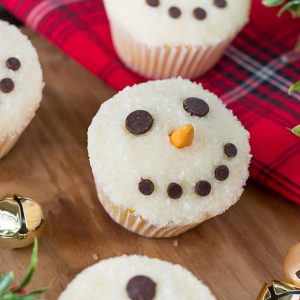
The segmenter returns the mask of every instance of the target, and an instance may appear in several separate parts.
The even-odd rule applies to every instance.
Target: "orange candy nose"
[[[177,129],[170,134],[170,139],[172,144],[179,149],[192,145],[194,137],[194,128],[191,124],[187,124],[187,125]]]

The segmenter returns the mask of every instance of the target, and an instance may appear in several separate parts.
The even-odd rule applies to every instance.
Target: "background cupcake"
[[[44,85],[42,77],[42,72],[36,51],[27,37],[20,32],[16,27],[0,20],[1,49],[0,50],[0,159],[11,149],[18,139],[23,131],[33,118],[42,98],[42,90]]]
[[[80,273],[69,285],[64,292],[60,295],[59,300],[76,300],[97,299],[124,300],[128,299],[135,300],[172,300],[176,299],[187,300],[212,300],[216,299],[211,293],[209,289],[202,283],[190,272],[179,265],[175,265],[158,259],[153,259],[143,256],[131,255],[133,256],[123,256],[105,260],[88,268]]]
[[[200,85],[179,78],[160,81],[154,81],[127,88],[103,104],[93,120],[88,133],[88,150],[92,169],[100,201],[113,219],[129,230],[148,237],[168,237],[177,235],[226,210],[239,199],[248,175],[249,153],[250,149],[248,141],[249,135],[240,123],[215,95],[203,89]]]
[[[105,5],[111,26],[111,30],[115,47],[120,57],[127,66],[139,74],[147,77],[160,79],[178,76],[193,78],[203,74],[213,67],[220,59],[226,48],[248,20],[250,4],[250,0],[183,0],[179,1],[169,0],[104,0]]]

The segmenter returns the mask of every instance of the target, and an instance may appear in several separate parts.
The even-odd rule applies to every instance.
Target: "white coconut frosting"
[[[36,51],[26,36],[19,31],[15,26],[11,25],[4,21],[0,21],[0,37],[1,41],[0,58],[0,81],[6,78],[12,80],[14,87],[12,91],[7,93],[3,93],[0,88],[0,142],[7,136],[13,136],[20,133],[29,123],[33,117],[37,109],[42,98],[43,81],[42,76],[42,72]],[[7,60],[10,58],[17,58],[21,65],[17,70],[13,70],[7,67]]]
[[[194,45],[199,46],[216,44],[224,40],[232,37],[247,23],[249,16],[250,4],[251,0],[226,0],[226,6],[222,8],[215,5],[213,0],[157,0],[159,6],[152,6],[148,4],[146,0],[105,0],[104,3],[112,26],[116,26],[140,42],[152,46],[175,45]],[[203,10],[206,15],[204,19],[199,20],[194,15],[194,10],[198,8]],[[170,16],[169,10],[172,6],[180,10],[180,16],[176,18]]]
[[[153,300],[172,300],[176,299],[185,300],[212,300],[216,299],[211,293],[209,289],[202,283],[190,272],[181,266],[172,264],[158,259],[153,259],[143,256],[132,255],[134,256],[124,256],[108,259],[100,262],[82,271],[68,286],[64,292],[60,295],[59,300],[79,300],[94,299],[125,300],[130,299],[127,292],[127,285],[130,279],[138,275],[146,276],[152,280],[156,285],[155,295]],[[135,298],[138,299],[146,299],[144,298]]]
[[[188,80],[178,78],[169,80],[153,81],[127,88],[103,104],[93,120],[88,132],[88,150],[92,169],[97,188],[105,193],[113,204],[133,210],[139,215],[158,226],[181,225],[199,223],[226,210],[239,199],[248,176],[248,168],[250,157],[249,134],[237,119],[215,95],[204,89],[199,85]],[[154,122],[150,130],[144,134],[136,135],[129,132],[125,125],[125,121],[128,115],[137,110],[145,110],[152,115]],[[191,146],[180,149],[176,148],[170,141],[169,133],[186,124],[190,124],[194,127],[195,136]],[[209,105],[209,113],[204,117],[191,116],[183,107],[184,100],[190,97],[196,97],[204,100]],[[195,185],[203,179],[211,184],[211,191],[207,196],[202,197],[195,193]],[[155,186],[152,194],[147,196],[140,192],[139,185],[141,178],[151,180]],[[182,196],[178,199],[171,199],[167,193],[168,185],[173,182],[179,184],[183,191]],[[216,167],[226,165],[229,170],[229,177],[224,181],[220,181],[215,178]],[[228,143],[233,143],[236,147],[238,152],[236,156],[232,158],[227,157],[224,152],[224,146]]]

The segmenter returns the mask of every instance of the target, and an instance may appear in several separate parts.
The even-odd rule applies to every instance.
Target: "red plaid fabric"
[[[204,86],[220,96],[225,103],[231,108],[250,132],[253,157],[251,168],[251,177],[266,185],[300,204],[300,139],[290,133],[287,129],[300,123],[300,94],[296,93],[291,96],[287,96],[287,89],[295,81],[300,79],[300,53],[293,51],[300,29],[300,21],[291,19],[287,14],[281,18],[276,17],[277,9],[265,9],[261,4],[261,0],[253,0],[251,21],[228,49],[220,64],[199,80]],[[114,88],[120,90],[127,86],[146,80],[133,73],[122,64],[114,51],[110,35],[107,17],[101,0],[2,0],[3,4],[13,13],[30,27],[45,36],[70,56],[79,62]]]

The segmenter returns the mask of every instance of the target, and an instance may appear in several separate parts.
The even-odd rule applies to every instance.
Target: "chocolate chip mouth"
[[[221,8],[225,8],[227,5],[227,1],[225,0],[214,0],[214,2],[213,2],[216,7]]]
[[[13,71],[17,71],[21,67],[21,63],[20,63],[19,59],[18,59],[14,57],[11,57],[6,60],[6,64],[7,68]]]
[[[158,7],[160,5],[160,1],[158,0],[146,0],[146,2],[149,6],[154,7]]]
[[[227,157],[231,158],[235,157],[238,153],[237,147],[233,144],[231,143],[227,143],[224,147],[224,152]]]
[[[180,8],[176,7],[177,6],[174,6],[170,7],[168,11],[171,18],[178,19],[181,15],[182,14]]]
[[[194,190],[196,194],[201,197],[206,197],[211,193],[212,187],[210,182],[206,180],[201,180],[196,183]],[[181,185],[172,181],[167,188],[167,193],[170,198],[175,200],[180,198],[183,194],[183,189]],[[138,185],[139,190],[143,195],[148,196],[154,193],[154,186],[153,182],[149,179],[144,179],[142,178]],[[214,176],[216,180],[222,182],[229,178],[230,172],[229,168],[225,165],[220,165],[215,168],[214,172]],[[230,158],[234,158],[237,154],[237,147],[233,144],[229,143],[224,146],[224,153]],[[295,274],[300,276],[300,270]]]
[[[172,199],[178,199],[182,196],[183,192],[182,186],[177,183],[171,182],[173,183],[170,183],[167,189],[168,196]]]
[[[225,181],[229,176],[229,168],[227,166],[223,165],[219,166],[215,169],[215,178],[219,181]]]
[[[141,179],[141,181],[139,183],[139,189],[142,194],[148,196],[152,194],[154,190],[154,185],[152,181],[148,179]]]
[[[196,20],[200,20],[202,21],[207,18],[207,13],[205,9],[200,7],[196,7],[193,11],[192,14]],[[181,17],[182,13],[181,9],[176,6],[172,6],[168,9],[168,13],[170,17],[174,19],[178,19]],[[222,9],[226,8],[228,4],[226,0],[212,0],[214,6],[220,9]],[[146,4],[152,7],[158,7],[160,4],[160,0],[146,0]]]
[[[211,190],[211,184],[207,181],[203,180],[201,181],[200,181],[196,184],[195,189],[195,193],[200,196],[204,197],[210,194]]]
[[[207,15],[207,13],[203,8],[199,7],[198,7],[194,9],[193,13],[194,17],[198,20],[202,20],[206,19]]]
[[[14,83],[12,79],[8,78],[5,78],[0,81],[0,91],[7,94],[8,93],[12,92],[14,88]]]

